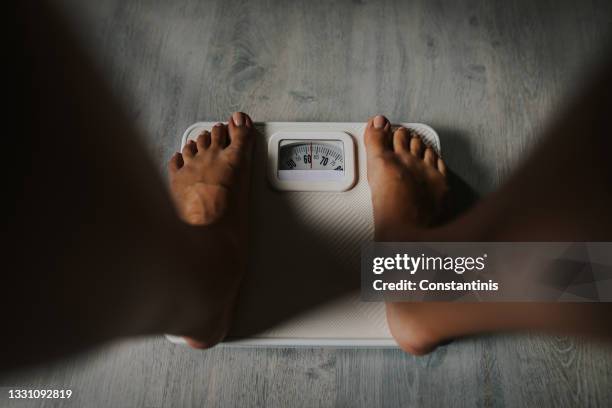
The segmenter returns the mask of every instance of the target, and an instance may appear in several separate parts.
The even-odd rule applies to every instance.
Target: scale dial
[[[287,171],[330,171],[339,172],[340,177],[344,172],[344,147],[342,141],[336,140],[281,140],[279,146],[279,156],[278,164],[279,176]]]
[[[269,142],[269,155],[268,170],[269,178],[274,187],[280,190],[291,191],[344,191],[352,187],[355,181],[354,143],[352,137],[344,132],[278,132],[272,136]]]

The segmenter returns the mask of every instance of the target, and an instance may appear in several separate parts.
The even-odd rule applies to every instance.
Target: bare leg
[[[611,149],[610,127],[607,117],[612,110],[612,71],[608,65],[608,71],[576,100],[574,105],[551,127],[545,140],[507,184],[457,220],[441,227],[435,227],[436,220],[444,206],[447,188],[444,163],[422,147],[418,138],[408,138],[400,131],[391,134],[387,126],[377,130],[376,121],[387,123],[385,117],[371,120],[365,134],[368,152],[368,175],[372,186],[376,239],[387,241],[610,241],[612,237],[612,167],[608,156]],[[405,350],[415,354],[427,353],[444,339],[486,331],[532,329],[612,337],[612,329],[607,323],[610,308],[609,304],[488,304],[484,307],[478,304],[412,303],[388,303],[387,308],[388,322],[394,337]],[[407,143],[417,148],[406,149]]]
[[[17,183],[7,186],[17,201],[4,232],[6,239],[14,244],[10,247],[1,306],[4,325],[0,355],[3,368],[42,361],[118,336],[166,332],[191,336],[193,345],[204,347],[213,345],[225,335],[238,286],[245,269],[246,211],[251,147],[253,142],[252,119],[241,113],[229,119],[229,126],[220,126],[173,158],[170,168],[174,204],[139,141],[137,134],[97,74],[46,2],[19,4],[20,43],[16,81],[21,88],[14,98],[14,121],[21,126],[17,144],[5,150],[20,160],[7,169]]]
[[[23,88],[15,100],[15,123],[26,123],[16,147],[9,150],[20,156],[19,165],[8,169],[21,183],[9,186],[18,202],[4,234],[15,244],[8,254],[8,280],[1,307],[7,331],[0,356],[5,368],[58,355],[117,336],[167,331],[192,337],[194,346],[212,346],[226,331],[236,289],[244,270],[244,209],[246,204],[250,143],[232,144],[242,139],[249,141],[249,133],[230,117],[228,130],[222,126],[170,162],[173,198],[185,223],[180,220],[152,165],[145,156],[134,131],[90,65],[45,5],[37,2],[35,10],[25,5],[19,15],[24,23],[17,81]],[[377,223],[376,237],[387,239],[535,239],[521,231],[539,232],[531,227],[535,219],[542,220],[541,230],[561,232],[552,240],[562,237],[607,237],[610,225],[595,219],[609,205],[609,164],[596,156],[610,150],[596,147],[607,142],[601,110],[610,103],[599,94],[590,102],[596,109],[580,111],[586,128],[558,133],[546,166],[539,166],[541,155],[500,192],[460,220],[441,229],[431,230],[445,194],[443,163],[417,154],[411,164],[421,171],[416,179],[410,169],[399,171],[406,183],[395,183],[392,188],[406,197],[422,196],[411,209],[421,212],[414,217],[409,206],[402,210],[402,231]],[[456,331],[438,331],[423,324],[428,316],[414,311],[398,309],[396,317],[390,304],[389,319],[393,331],[402,346],[415,352],[427,350],[446,337],[499,328],[480,323],[472,326],[459,324]],[[525,217],[517,212],[519,205],[509,197],[518,190],[541,202]],[[375,192],[375,217],[380,221],[386,203],[399,202],[391,189],[379,200]],[[576,156],[576,149],[593,158],[580,168],[564,166],[563,159]],[[594,215],[574,222],[559,220],[585,206]],[[559,172],[566,178],[567,194],[551,183]],[[568,201],[551,216],[546,211],[557,199]],[[243,171],[224,171],[209,180],[210,170],[224,167]],[[584,192],[596,197],[585,204],[574,198]],[[548,190],[532,180],[537,173]],[[390,133],[377,134],[391,143]],[[436,318],[447,316],[448,310],[440,310]],[[427,335],[422,339],[411,337],[414,332]],[[594,180],[590,188],[583,186],[584,180]],[[508,222],[507,213],[516,215],[513,223]],[[407,193],[401,185],[413,186]],[[211,149],[214,135],[218,144]],[[557,326],[568,325],[562,318]],[[386,167],[386,158],[377,161]],[[430,169],[435,162],[438,174]],[[541,320],[532,324],[543,328]],[[593,137],[577,139],[586,133]],[[400,166],[406,161],[393,159]],[[251,119],[243,117],[247,127]],[[386,169],[378,173],[384,179]],[[413,187],[414,179],[422,185]]]

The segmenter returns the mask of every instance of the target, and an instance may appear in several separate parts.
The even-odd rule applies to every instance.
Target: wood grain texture
[[[439,131],[448,165],[475,190],[484,194],[499,185],[535,141],[554,110],[588,72],[589,66],[606,51],[612,32],[612,4],[608,1],[390,1],[184,1],[180,2],[107,0],[94,2],[62,1],[70,20],[143,133],[146,145],[163,174],[166,159],[179,147],[179,136],[192,121],[225,119],[234,110],[248,111],[258,121],[360,121],[382,111],[393,121],[418,121],[430,124]],[[607,346],[563,337],[513,336],[482,336],[457,341],[419,359],[394,350],[290,349],[217,349],[201,352],[171,345],[162,338],[135,339],[110,345],[53,365],[1,378],[0,385],[24,388],[72,388],[75,396],[68,401],[21,401],[10,406],[146,407],[227,406],[295,407],[330,406],[424,406],[507,407],[612,406],[612,350]]]

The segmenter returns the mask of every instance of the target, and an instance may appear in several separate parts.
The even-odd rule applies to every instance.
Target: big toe
[[[391,148],[391,125],[387,118],[381,115],[378,115],[369,119],[366,125],[364,136],[365,145],[368,155],[378,155]]]
[[[248,149],[251,147],[253,140],[252,133],[253,127],[253,123],[249,115],[242,112],[235,112],[228,121],[229,139],[229,147],[241,150]]]

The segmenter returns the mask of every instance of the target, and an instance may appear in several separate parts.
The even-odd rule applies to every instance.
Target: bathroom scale
[[[363,135],[366,123],[266,122],[255,124],[256,136],[251,185],[249,266],[241,287],[230,334],[220,345],[246,347],[397,347],[386,325],[385,303],[360,301],[360,253],[362,245],[373,240],[373,219],[370,191],[367,180],[365,149]],[[438,135],[430,126],[418,123],[397,123],[393,127],[403,126],[413,131],[440,154],[441,149]],[[211,130],[216,122],[198,122],[188,127],[182,136],[181,147],[189,140],[196,139],[203,130]],[[182,337],[166,335],[174,343],[185,343]]]

